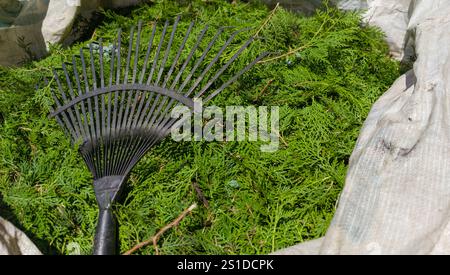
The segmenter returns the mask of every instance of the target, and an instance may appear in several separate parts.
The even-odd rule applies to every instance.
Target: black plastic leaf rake
[[[93,183],[99,209],[99,217],[94,243],[94,254],[115,254],[117,249],[117,223],[111,208],[112,204],[116,202],[129,173],[133,167],[151,147],[168,135],[172,126],[179,120],[169,116],[173,107],[181,104],[193,110],[194,98],[203,98],[204,103],[210,100],[258,62],[265,54],[259,56],[234,75],[223,74],[253,40],[253,36],[240,46],[226,62],[220,61],[225,52],[229,53],[234,38],[245,30],[234,31],[221,47],[218,42],[228,28],[221,28],[207,39],[208,26],[204,27],[197,35],[193,35],[194,21],[189,25],[178,45],[174,43],[180,18],[178,16],[172,26],[167,20],[162,30],[153,24],[148,44],[141,45],[142,22],[131,28],[127,43],[119,29],[117,38],[112,45],[104,46],[101,40],[81,49],[79,55],[74,55],[71,62],[62,64],[62,68],[53,71],[54,82],[58,89],[51,89],[55,107],[50,113],[71,138],[72,144],[79,144],[79,151],[93,176]]]

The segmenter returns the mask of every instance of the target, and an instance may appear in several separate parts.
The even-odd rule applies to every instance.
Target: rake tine
[[[143,126],[148,119],[147,117],[151,115],[151,114],[152,113],[147,111],[150,106],[151,103],[153,98],[154,93],[152,92],[150,92],[150,94],[146,100],[146,103],[144,108],[141,114],[137,124],[136,127],[139,128],[143,127]]]
[[[141,72],[139,79],[139,84],[143,84],[142,83],[145,73],[148,61],[149,55],[151,51],[152,46],[154,37],[156,30],[156,22],[153,27],[152,33],[150,38],[149,41],[147,50],[146,55],[144,61],[144,66]],[[137,114],[133,122],[132,127],[132,128],[136,128],[138,122],[140,118],[144,112],[140,112],[142,111],[143,104],[144,104],[146,100],[147,94],[144,92],[141,97],[137,111]]]
[[[222,32],[223,32],[224,28],[220,28],[210,42],[207,47],[204,51],[201,56],[197,61],[189,74],[181,85],[177,91],[180,93],[182,92],[184,88],[191,79],[193,75],[197,69],[203,61],[218,38]]]
[[[102,137],[100,126],[100,120],[99,107],[98,98],[96,95],[94,98],[94,104],[95,112],[94,119],[96,134],[98,144],[102,145],[102,141],[100,140]],[[97,84],[96,73],[94,56],[93,49],[93,43],[89,43],[89,50],[91,69],[92,76],[93,82],[93,90],[95,91],[97,88]],[[100,166],[101,168],[101,161],[100,152],[101,148],[97,149],[99,150],[95,150],[95,158],[94,156],[97,171],[96,173],[96,177],[99,177],[100,173],[98,172]]]
[[[188,83],[195,72],[199,66],[205,58],[208,53],[222,32],[223,32],[224,28],[220,28],[210,42],[207,47],[203,52],[201,56],[194,65],[194,66],[189,74],[178,90],[178,92],[181,92],[186,84]],[[147,122],[150,117],[147,117],[146,120]]]
[[[74,73],[75,80],[77,87],[79,95],[83,95],[83,91],[81,87],[80,82],[77,66],[76,59],[75,61],[75,56],[72,56],[72,65]],[[92,139],[91,133],[89,131],[88,122],[84,102],[81,102],[81,110],[83,117],[83,125],[84,129],[85,137],[89,137],[88,136]]]
[[[167,115],[168,112],[171,106],[167,106],[166,111],[160,117],[156,126],[157,131],[159,131],[159,129],[164,129],[164,128],[167,124],[168,120],[171,119],[170,115]],[[175,106],[180,106],[180,104],[178,102],[174,107],[175,109]]]
[[[180,16],[177,16],[173,26],[171,35],[167,47],[166,45],[166,50],[162,63],[160,64],[160,68],[155,85],[158,85],[161,78],[162,74],[164,70],[165,65],[172,46],[173,41],[176,31],[178,23],[180,19]]]
[[[88,168],[90,171],[94,171],[95,169],[94,163],[93,163],[91,158],[84,154],[81,154],[82,157],[88,167]]]
[[[143,157],[150,147],[151,146],[147,145],[151,143],[146,143],[145,145],[141,147],[141,150],[137,151],[134,156],[130,159],[128,163],[130,166],[129,165],[125,171],[124,169],[124,173],[129,173],[134,165]]]
[[[123,90],[119,92],[120,96],[120,103],[118,107],[119,109],[119,114],[117,118],[117,123],[115,128],[119,128],[118,129],[119,136],[122,131],[122,126],[121,128],[122,122],[122,116],[126,94],[125,90]],[[128,69],[130,65],[130,61],[131,51],[130,46],[129,48],[126,61],[124,78],[123,79],[123,84],[126,84],[128,81]],[[129,44],[131,45],[133,42],[133,34],[134,30],[133,26],[130,30],[131,36],[130,34],[130,39]],[[120,69],[119,64],[117,70],[119,71]],[[120,59],[120,57],[118,57],[118,62]],[[118,95],[117,92],[116,95]]]
[[[106,167],[108,151],[108,140],[106,132],[107,130],[105,120],[106,122],[106,119],[105,98],[106,94],[102,94],[100,97],[101,103],[101,123],[102,139],[104,139],[103,146],[102,145],[103,151],[103,159],[102,172],[101,176],[103,177],[107,173],[106,171]],[[104,63],[103,65],[104,60],[103,57],[104,53],[103,48],[103,41],[100,37],[99,42],[99,53],[100,75],[100,86],[103,90],[105,84],[104,77]],[[110,93],[108,93],[108,98],[110,97]]]
[[[107,155],[108,159],[111,159],[111,133],[112,135],[111,126],[111,106],[112,102],[111,102],[113,94],[114,93],[110,92],[108,94],[107,110],[106,131],[107,131],[106,136],[106,146],[108,153]],[[115,58],[114,60],[116,46],[113,43],[112,48],[112,52],[110,58],[110,63],[109,82],[109,86],[113,85],[114,66]],[[111,173],[110,164],[110,162],[107,162],[106,167],[106,173],[107,175]]]
[[[96,75],[95,64],[94,60],[93,47],[92,48],[93,43],[90,43],[89,46],[90,61],[91,69],[93,84],[93,90],[96,90],[97,88],[97,82]]]
[[[147,137],[147,135],[145,138],[139,137],[138,138],[134,145],[130,150],[134,151],[135,149],[136,151],[134,156],[130,156],[129,160],[126,163],[125,161],[123,166],[125,169],[123,173],[127,174],[138,160],[141,158],[152,145],[153,144],[164,137],[164,135],[160,135],[159,133],[155,131],[150,129],[151,130],[153,134]]]
[[[49,118],[51,118],[55,117],[55,118],[60,126],[62,127],[66,135],[70,136],[68,130],[64,124],[60,119],[60,115],[62,114],[54,114],[55,110],[56,109],[51,106],[49,106],[49,109],[50,113]],[[56,105],[57,107],[59,102],[55,95],[53,91],[54,90],[50,88],[50,93]],[[39,88],[39,85],[36,85],[36,90],[40,89]],[[45,77],[43,82],[47,81]]]
[[[67,64],[69,63],[63,62],[61,66],[63,72],[65,77],[69,93],[70,98],[72,101],[75,97],[74,92],[73,90],[71,81],[67,70]]]
[[[151,109],[149,111],[147,116],[144,121],[143,127],[147,128],[148,127],[150,126],[151,128],[151,124],[150,120],[153,116],[155,114],[153,114],[156,104],[159,99],[159,95],[158,93],[154,100]],[[152,94],[153,96],[153,93]]]
[[[128,110],[130,107],[131,93],[132,95],[131,91],[128,91],[122,90],[121,94],[121,98],[120,105],[118,121],[119,129],[119,134],[121,133],[124,128],[123,125],[124,121],[128,114]],[[128,46],[128,50],[127,59],[125,67],[125,76],[124,74],[123,84],[127,84],[128,82],[128,74],[130,66],[131,54],[133,50],[133,49],[134,27],[131,27],[130,32],[130,40]],[[126,108],[123,110],[125,100],[126,100]],[[125,99],[127,94],[128,92],[128,98],[127,100]],[[125,111],[124,115],[122,118],[122,113]]]
[[[142,24],[142,20],[139,20],[138,25],[138,29],[136,37],[135,55],[134,64],[133,70],[132,83],[135,83],[137,72],[137,66],[139,54],[140,39],[141,33]]]
[[[58,124],[60,125],[64,132],[64,134],[72,139],[71,135],[68,129],[62,121],[61,122],[60,114],[59,114],[54,118],[56,119]]]
[[[166,138],[166,133],[164,132],[160,132],[155,135],[155,136],[150,139],[149,138],[149,142],[145,144],[145,150],[141,150],[140,155],[140,157],[144,156],[147,150],[153,146],[158,142],[164,138],[165,136]]]
[[[152,66],[149,76],[147,80],[147,85],[149,85],[153,77],[154,72],[156,68],[157,62],[158,62],[159,56],[163,42],[164,42],[165,36],[169,22],[167,19],[164,26],[164,28],[161,35],[160,42],[157,49]]]
[[[83,123],[85,130],[85,139],[92,140],[93,140],[92,134],[89,129],[87,116],[86,115],[85,105],[84,101],[81,101],[80,106],[81,104],[82,115],[83,113],[84,123]],[[78,72],[75,59],[75,55],[74,57],[73,55],[72,60],[74,71],[74,75],[77,83],[77,87],[80,95],[83,95],[83,91],[80,84],[80,81]],[[87,155],[86,156],[82,154],[83,158],[85,161],[88,167],[91,171],[95,171],[95,167],[92,159],[91,154]]]
[[[136,152],[134,155],[129,155],[129,157],[125,162],[124,160],[122,167],[121,165],[121,169],[122,173],[128,174],[122,171],[126,171],[127,167],[129,167],[129,166],[132,161],[133,157],[140,149],[147,139],[151,138],[154,136],[152,135],[148,135],[150,136],[141,137],[143,136],[138,136],[131,148],[129,148],[129,151]]]
[[[170,87],[171,90],[173,90],[178,82],[187,65],[190,61],[192,57],[203,38],[208,28],[207,24],[204,29],[202,31],[197,38],[196,43],[192,49],[191,50],[187,58],[183,64],[179,72],[172,83]],[[171,98],[164,111],[160,116],[157,121],[156,123],[156,127],[159,127],[160,122],[167,113],[172,106],[175,100]]]
[[[134,26],[130,28],[130,37],[129,41],[127,59],[126,58],[125,74],[123,84],[129,83],[128,82],[128,78],[130,63],[131,59],[132,49],[134,34]]]
[[[266,52],[257,57],[254,61],[249,64],[243,69],[241,70],[234,76],[225,83],[218,89],[207,97],[204,102],[204,104],[211,100],[214,97],[222,91],[232,83],[243,74],[251,68],[259,61],[269,54]],[[238,52],[232,57],[232,61],[227,63],[227,64],[223,66],[229,67],[229,63],[233,62],[242,51],[250,44],[253,39],[251,37],[244,46],[240,48]],[[172,126],[175,121],[173,123],[169,123],[169,128],[162,127],[162,131],[165,132]],[[214,80],[209,82],[209,86],[207,83],[207,88],[203,88],[202,93],[211,85]],[[221,68],[220,75],[227,68]],[[163,126],[167,121],[167,117],[162,124]],[[200,94],[195,96],[195,98],[199,97],[202,95]],[[158,124],[158,128],[160,128],[159,126]],[[217,78],[216,75],[215,78]]]
[[[125,76],[123,84],[127,84],[128,82],[128,77],[129,69],[131,58],[133,46],[134,31],[134,27],[131,27],[130,34],[130,38],[129,42],[127,60],[125,72]],[[121,112],[119,112],[119,119],[121,119],[121,128],[125,128],[126,119],[127,119],[131,102],[132,94],[133,94],[133,90],[128,93],[128,97],[126,101],[126,107],[124,111],[124,115],[125,116],[121,117]],[[126,91],[124,89],[122,92],[123,96]],[[121,105],[122,109],[123,105]]]
[[[139,140],[136,140],[130,149],[130,151],[135,151],[136,149],[136,154],[145,147],[144,144],[146,144],[148,140],[154,138],[155,135],[153,133],[153,135],[142,137],[143,136],[138,136],[137,139]],[[127,168],[128,166],[129,168],[131,164],[133,166],[132,162],[134,158],[134,156],[130,156],[130,157],[126,162],[125,161],[123,166],[122,166],[124,170],[122,171],[128,171]],[[123,173],[127,173],[129,172],[125,172]]]
[[[149,85],[153,76],[157,63],[161,49],[165,36],[169,22],[170,21],[166,20],[163,31],[162,32],[160,42],[157,49],[149,76],[147,80],[147,85]],[[154,94],[155,93],[151,92],[147,100],[147,102],[142,113],[141,117],[140,117],[138,122],[137,127],[141,127],[144,123],[145,126],[148,117],[144,115],[146,114],[149,107],[151,101],[152,101]],[[151,111],[149,111],[149,115],[151,115]]]
[[[100,76],[101,88],[104,88],[105,81],[104,80],[104,72],[103,55],[103,42],[101,38],[99,40],[99,56],[100,72]]]
[[[185,86],[191,79],[191,78],[210,50],[217,39],[223,31],[224,28],[220,28],[217,32],[216,34],[210,42],[200,58],[196,63],[192,69],[190,73],[177,91],[181,93]],[[186,96],[190,95],[191,91],[199,84],[204,76],[207,72],[214,64],[218,59],[227,46],[229,45],[235,36],[239,33],[244,31],[245,29],[241,30],[239,30],[234,32],[228,40],[227,40],[225,45],[221,48],[219,52],[215,57],[209,64],[207,68],[203,71],[201,75],[194,84],[193,87],[184,95]],[[172,104],[171,104],[166,107],[167,111],[169,110]],[[163,125],[167,122],[166,118],[163,123]],[[158,128],[159,126],[159,122],[157,126]],[[161,120],[162,118],[158,119]]]
[[[172,29],[172,31],[168,45],[167,44],[165,55],[163,60],[160,66],[160,68],[155,85],[158,85],[162,75],[168,56],[170,52],[173,41],[174,36],[177,28],[178,23],[180,19],[179,15],[176,19]],[[160,110],[160,108],[155,112],[154,111],[156,107],[156,103],[157,105],[161,96],[158,92],[151,108],[150,113],[152,113],[152,118],[148,125],[152,125],[157,115]],[[160,107],[162,104],[159,104]],[[166,86],[161,86],[164,87]]]
[[[208,102],[223,90],[227,87],[238,78],[243,74],[249,70],[251,68],[259,61],[266,57],[268,53],[264,53],[259,56],[252,62],[249,64],[244,68],[238,72],[238,73],[225,83],[219,88],[207,97],[206,98],[203,103],[207,103]]]
[[[120,94],[118,90],[114,91],[114,105],[113,110],[111,132],[112,130],[112,136],[116,139],[111,146],[113,147],[113,152],[110,154],[115,155],[118,148],[119,147],[113,145],[117,144],[117,142],[118,134],[116,133],[120,132],[120,130],[118,131],[118,118],[117,114],[118,108],[118,102]],[[118,30],[117,41],[117,60],[116,81],[116,85],[120,85],[121,65],[121,37],[122,33],[121,29]],[[113,173],[117,162],[120,161],[116,158],[112,158],[112,161],[109,163],[110,169]]]
[[[123,122],[123,128],[130,129],[129,127],[133,117],[139,94],[139,92],[135,90],[131,90],[128,97],[127,106]],[[142,23],[141,19],[138,23],[136,38],[136,42],[134,54],[134,58],[132,82],[134,84],[136,79],[137,65],[139,53],[140,38],[141,32]],[[122,153],[122,157],[126,157],[128,152],[125,151],[129,150],[133,145],[132,143],[133,139],[128,139],[123,146]],[[133,93],[135,93],[133,102],[131,105]],[[132,50],[132,43],[130,43],[129,50]],[[133,38],[133,35],[131,35],[131,42]],[[121,167],[118,168],[121,170]],[[130,109],[131,106],[131,111]]]
[[[119,124],[119,135],[123,134],[127,135],[126,128],[124,127],[125,121],[128,115],[130,104],[132,94],[132,90],[128,93],[128,97],[126,97],[126,90],[121,90],[121,96],[122,96],[120,105],[118,122]],[[134,34],[134,27],[131,27],[130,32],[130,37],[129,41],[127,59],[126,58],[125,74],[123,84],[128,84],[128,76],[130,63],[131,59],[132,49]],[[123,153],[124,155],[126,150],[124,144],[125,141],[122,139],[120,139],[119,146],[121,148],[117,156],[115,156],[119,159],[123,159]],[[120,168],[120,162],[118,166],[116,169]],[[125,103],[126,105],[125,110],[124,107]]]
[[[104,73],[103,54],[103,43],[102,39],[99,39],[99,55],[100,75],[100,87],[104,89]],[[103,138],[105,135],[105,124],[106,126],[105,119],[106,121],[105,114],[105,101],[104,103],[105,94],[100,95],[101,114],[101,118],[100,127],[101,132],[100,134]]]
[[[192,92],[198,85],[203,79],[206,74],[212,67],[217,61],[227,47],[229,46],[236,35],[248,29],[248,28],[240,30],[234,32],[222,47],[211,62],[207,66],[202,73],[196,80],[189,90],[185,95],[185,96],[189,96]]]
[[[176,56],[170,68],[162,85],[165,88],[168,81],[172,73],[174,68],[177,63],[182,51],[183,50],[188,38],[194,24],[193,20],[190,24],[182,43],[180,46]],[[166,102],[168,98],[169,97],[164,97],[159,105],[159,106],[153,117],[153,122],[159,113],[160,114],[162,108]],[[170,102],[167,105],[169,108]],[[158,120],[157,123],[155,124],[158,124]]]
[[[136,152],[134,157],[130,159],[127,170],[125,170],[126,173],[130,173],[129,172],[136,162],[146,153],[148,149],[154,145],[157,142],[166,136],[167,131],[159,132],[155,131],[155,134],[151,136],[144,139],[140,139],[142,142],[138,148]]]
[[[144,139],[143,138],[143,143],[141,144],[139,149],[135,152],[134,156],[129,160],[128,165],[129,165],[124,171],[124,173],[129,173],[134,165],[142,158],[151,146],[159,140],[162,138],[157,134],[151,136]]]
[[[166,85],[170,78],[176,65],[177,65],[179,58],[186,44],[188,38],[191,32],[194,25],[194,22],[192,21],[189,26],[187,31],[181,44],[169,70],[162,85],[162,87],[166,87]]]
[[[114,66],[115,58],[114,60],[116,48],[115,42],[113,45],[112,43],[112,47],[110,59],[110,63],[109,80],[109,86],[111,86],[113,85],[114,71]]]
[[[132,83],[135,83],[137,70],[137,66],[139,53],[139,49],[141,32],[142,21],[140,20],[138,24],[138,29],[136,41],[135,52],[134,66],[133,73]],[[132,90],[135,94],[134,98],[133,103],[131,107],[130,115],[128,116],[127,121],[125,127],[128,128],[131,126],[131,122],[132,122],[135,115],[135,111],[138,99],[141,94],[142,96],[142,92],[140,91]]]
[[[245,44],[241,46],[241,47],[228,61],[225,65],[220,68],[217,72],[208,82],[200,91],[200,92],[195,95],[194,98],[197,98],[201,96],[217,79],[229,66],[248,46],[253,40],[253,37],[251,37]]]
[[[117,63],[116,80],[116,84],[117,86],[120,82],[121,68],[121,29],[118,30],[117,47]],[[118,126],[117,121],[117,113],[118,103],[119,93],[117,90],[113,93],[115,94],[114,98],[113,119],[112,126],[114,134],[116,134]]]
[[[69,75],[67,70],[66,63],[62,63],[62,66],[69,90],[69,93],[72,101],[73,99],[74,101],[75,97],[74,92],[72,86]],[[85,135],[84,130],[82,126],[82,120],[81,120],[79,111],[77,107],[77,106],[74,105],[70,108],[72,109],[76,112],[75,113],[77,125],[79,129],[80,137],[84,137]],[[74,125],[76,124],[74,120]]]
[[[117,69],[116,80],[116,84],[118,84],[120,83],[121,71],[121,38],[122,32],[120,28],[118,31],[117,49]]]
[[[66,94],[63,89],[59,79],[59,77],[56,71],[56,69],[52,68],[52,70],[53,76],[56,81],[58,88],[63,100],[63,104],[66,104],[68,102]]]
[[[57,120],[60,125],[63,125],[63,129],[66,129],[66,133],[70,133],[70,135],[72,142],[75,142],[74,137],[76,136],[75,131],[72,126],[66,114],[66,112],[63,112],[56,115]],[[53,90],[54,89],[50,89],[53,99],[57,107],[57,108],[61,107],[61,104]],[[62,117],[62,120],[64,120],[64,123],[62,122],[60,117]]]
[[[172,90],[174,89],[186,67],[190,61],[201,42],[209,26],[207,25],[206,25],[197,38],[196,43],[192,49],[191,50],[188,56],[182,66],[171,85],[170,88]]]
[[[203,104],[207,103],[208,102],[227,87],[232,83],[238,79],[239,77],[250,69],[258,62],[268,55],[270,53],[266,52],[257,57],[255,60],[250,63],[244,68],[239,71],[236,75],[231,78],[214,92],[207,97],[204,101]],[[167,124],[169,127],[164,126],[161,128],[163,133],[170,129],[172,125],[177,121],[175,119],[172,123]],[[166,118],[163,123],[162,126],[167,120]]]
[[[97,137],[94,127],[95,126],[94,121],[92,109],[91,98],[87,98],[88,108],[88,112],[90,128],[91,138],[91,142],[93,147],[96,145]],[[86,64],[84,56],[83,49],[80,49],[80,57],[82,65],[82,69],[83,77],[85,84],[85,94],[89,94],[90,93],[89,89],[89,85],[87,75]]]
[[[133,78],[132,83],[135,83],[137,70],[137,66],[139,53],[140,38],[141,34],[142,21],[140,20],[138,24],[137,41],[136,39],[135,58],[134,63]],[[142,91],[132,91],[135,92],[135,96],[131,108],[130,114],[127,121],[126,126],[128,128],[130,128],[133,120],[139,113],[135,114],[136,106],[138,102],[139,97],[142,97],[143,93]]]
[[[164,125],[160,128],[163,134],[167,134],[167,131],[171,129],[171,128],[177,121],[177,119],[173,118],[172,119],[169,115],[167,118],[170,119],[167,123],[167,119],[165,119],[165,123],[161,125]]]
[[[142,70],[141,69],[139,80],[139,84],[142,84],[143,80],[146,70],[151,49],[153,45],[154,38],[156,31],[157,24],[155,23],[153,26],[151,35],[149,40],[145,57]]]
[[[69,115],[67,123],[73,128],[75,135],[74,141],[78,139],[80,137],[80,133],[78,127],[76,127],[75,122],[75,120],[71,109],[70,107],[67,111]],[[55,69],[51,70],[53,71],[54,77],[58,86],[58,88],[61,94],[63,101],[63,102],[65,105],[68,101],[65,92],[64,92],[57,73]],[[60,106],[58,107],[61,107],[61,105],[59,104]]]

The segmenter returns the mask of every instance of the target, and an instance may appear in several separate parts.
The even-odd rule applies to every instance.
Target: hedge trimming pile
[[[388,49],[379,30],[361,24],[359,14],[342,12],[326,6],[311,17],[304,17],[286,11],[280,7],[270,10],[259,4],[249,2],[199,1],[159,1],[127,11],[104,11],[104,18],[95,31],[92,40],[102,37],[104,41],[113,41],[118,26],[125,32],[141,18],[144,22],[163,21],[181,15],[180,28],[186,28],[191,20],[197,20],[196,31],[201,31],[203,24],[210,24],[212,30],[220,26],[252,27],[249,31],[260,36],[238,61],[246,64],[262,51],[274,52],[210,103],[219,106],[233,105],[280,106],[280,149],[272,153],[260,152],[260,142],[174,142],[169,138],[149,153],[133,171],[122,204],[115,207],[120,225],[120,243],[122,252],[150,237],[195,201],[200,205],[175,228],[165,233],[158,242],[161,254],[262,254],[324,235],[333,214],[338,194],[342,189],[349,158],[362,124],[372,104],[399,75],[399,65],[388,57]],[[89,41],[85,41],[68,48],[52,47],[50,56],[40,61],[28,62],[21,68],[0,68],[0,214],[24,230],[43,252],[50,254],[91,253],[97,210],[89,172],[76,151],[70,145],[55,122],[47,117],[51,100],[48,87],[34,88],[52,67],[56,67]],[[210,206],[205,208],[192,185],[199,185]],[[136,253],[154,254],[151,244]],[[236,45],[241,45],[248,33],[237,38]],[[143,41],[151,34],[148,26]],[[243,66],[237,63],[236,70]]]

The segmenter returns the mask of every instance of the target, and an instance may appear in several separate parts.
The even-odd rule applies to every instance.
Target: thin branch
[[[258,35],[265,26],[272,18],[274,16],[275,12],[278,8],[279,7],[279,3],[276,4],[276,5],[269,15],[263,23],[259,28],[256,33],[255,33],[253,37],[257,37]]]
[[[94,39],[96,35],[96,30],[93,31],[95,32],[93,32],[91,37],[90,40],[94,40]]]
[[[181,221],[182,220],[197,207],[197,206],[196,202],[182,212],[177,218],[162,228],[153,236],[147,240],[140,243],[136,245],[132,248],[124,253],[122,254],[125,255],[131,255],[131,254],[145,246],[150,245],[148,244],[153,243],[156,255],[159,255],[159,251],[157,245],[157,243],[160,237],[168,230],[173,227],[178,225]]]
[[[37,66],[35,68],[29,69],[21,69],[21,70],[29,72],[36,71],[40,71],[44,70],[49,72],[53,71],[51,69],[47,67]]]
[[[196,191],[197,197],[201,202],[202,200],[203,205],[208,209],[209,207],[209,203],[205,196],[204,195],[199,185],[196,181],[192,181],[192,185],[195,191]]]
[[[278,136],[282,142],[286,147],[288,147],[288,143],[287,143],[281,134],[278,134]]]
[[[311,46],[312,46],[314,41],[321,31],[327,21],[325,19],[324,21],[308,43],[304,45],[297,48],[291,50],[285,53],[278,56],[273,57],[261,60],[256,63],[264,63],[282,58],[293,54]]]
[[[282,54],[281,55],[266,59],[258,61],[258,63],[264,63],[279,59],[293,54],[306,48],[310,46],[312,44],[310,43],[307,44],[302,46],[295,49],[291,50],[286,53]]]
[[[263,94],[271,83],[275,80],[274,79],[270,79],[266,85],[265,85],[261,91],[257,96],[255,100],[255,101],[259,101],[258,100]]]

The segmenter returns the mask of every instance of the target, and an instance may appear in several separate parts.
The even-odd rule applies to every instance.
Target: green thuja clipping
[[[264,51],[272,53],[213,100],[210,105],[224,106],[231,105],[280,106],[280,149],[270,154],[259,150],[261,142],[174,142],[169,138],[152,150],[133,170],[122,203],[115,208],[120,225],[120,246],[123,252],[152,236],[195,201],[199,206],[176,227],[164,233],[158,241],[159,253],[164,254],[264,254],[304,241],[323,236],[333,215],[337,198],[343,186],[349,158],[362,125],[373,103],[399,77],[399,64],[389,58],[388,49],[379,30],[362,24],[358,13],[345,13],[326,6],[310,17],[303,17],[287,11],[279,6],[272,10],[254,2],[199,1],[161,1],[124,11],[103,11],[103,19],[92,36],[93,41],[102,36],[105,47],[114,40],[117,28],[121,27],[125,35],[141,19],[145,21],[142,41],[147,41],[154,21],[164,22],[181,14],[180,29],[187,28],[191,20],[197,21],[193,31],[198,33],[206,23],[214,30],[220,26],[249,27],[249,31],[237,37],[236,46],[224,54],[224,63],[251,33],[258,38],[231,68],[230,75]],[[90,41],[84,41],[67,48],[55,45],[46,59],[30,62],[19,68],[0,68],[0,213],[28,234],[42,251],[49,254],[91,253],[97,210],[90,175],[79,155],[71,146],[56,123],[47,117],[51,100],[49,88],[43,85],[36,91],[35,87],[52,67],[59,67],[61,61],[70,61],[71,56]],[[138,250],[135,254],[153,254],[155,248],[151,245]],[[201,189],[207,203],[199,198],[197,189]]]

